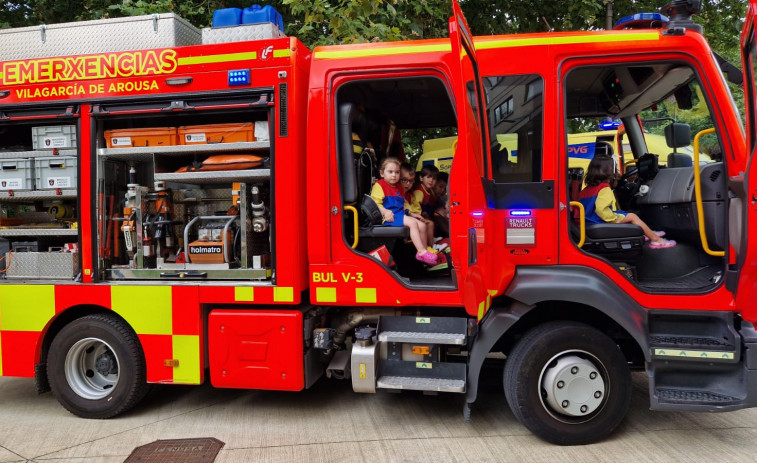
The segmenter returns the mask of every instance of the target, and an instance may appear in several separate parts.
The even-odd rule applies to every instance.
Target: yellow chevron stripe
[[[580,35],[574,36],[552,37],[522,38],[494,39],[476,39],[475,46],[477,50],[518,47],[540,45],[559,45],[572,44],[595,43],[623,42],[638,41],[655,41],[660,39],[659,32],[644,32],[640,33],[632,33],[612,35]]]
[[[405,46],[383,47],[345,50],[323,51],[315,51],[315,58],[320,59],[330,59],[353,58],[383,56],[438,52],[447,52],[451,51],[451,43],[441,43],[432,45],[409,45]]]

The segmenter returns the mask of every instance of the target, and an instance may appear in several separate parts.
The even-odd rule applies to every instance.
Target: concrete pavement
[[[101,421],[76,418],[59,405],[52,394],[36,395],[32,379],[0,378],[0,463],[23,462],[123,462],[135,447],[161,439],[214,437],[226,443],[215,462],[403,462],[589,462],[604,461],[625,462],[700,462],[753,461],[757,452],[757,409],[720,414],[649,412],[645,375],[634,373],[634,389],[631,410],[621,427],[605,442],[583,447],[557,447],[539,440],[518,423],[508,409],[496,377],[487,382],[467,424],[462,417],[462,395],[445,394],[430,397],[415,393],[366,395],[353,393],[348,382],[321,380],[313,389],[297,393],[214,389],[209,386],[158,386],[136,409],[116,419]]]

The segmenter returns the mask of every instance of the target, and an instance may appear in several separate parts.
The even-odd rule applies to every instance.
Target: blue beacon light
[[[532,211],[528,210],[511,210],[510,213],[511,216],[521,216],[519,217],[526,216],[530,216],[532,215]]]
[[[243,70],[236,70],[228,71],[228,85],[233,86],[250,85],[251,81],[250,69],[245,69]]]

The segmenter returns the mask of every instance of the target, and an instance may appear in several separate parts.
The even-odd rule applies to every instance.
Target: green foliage
[[[326,44],[368,42],[428,38],[446,36],[446,21],[450,14],[449,2],[438,0],[335,0],[328,2],[317,0],[283,0],[283,4],[290,10],[293,21],[289,31],[311,46]]]

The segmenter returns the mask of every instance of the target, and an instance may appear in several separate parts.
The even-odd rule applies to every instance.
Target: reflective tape
[[[22,331],[41,332],[55,313],[55,287],[51,285],[1,285],[0,290],[0,331]]]
[[[169,335],[173,334],[172,319],[172,286],[111,286],[112,310],[120,315],[130,324],[137,334],[148,334]]]
[[[357,303],[376,303],[377,299],[376,298],[376,288],[355,288],[355,299]]]
[[[316,301],[326,303],[333,303],[337,301],[336,296],[336,288],[332,287],[316,287]]]
[[[172,338],[172,344],[173,358],[179,361],[178,366],[173,369],[173,383],[198,384],[201,382],[200,371],[201,367],[200,362],[200,343],[199,336],[181,335],[174,335]]]

